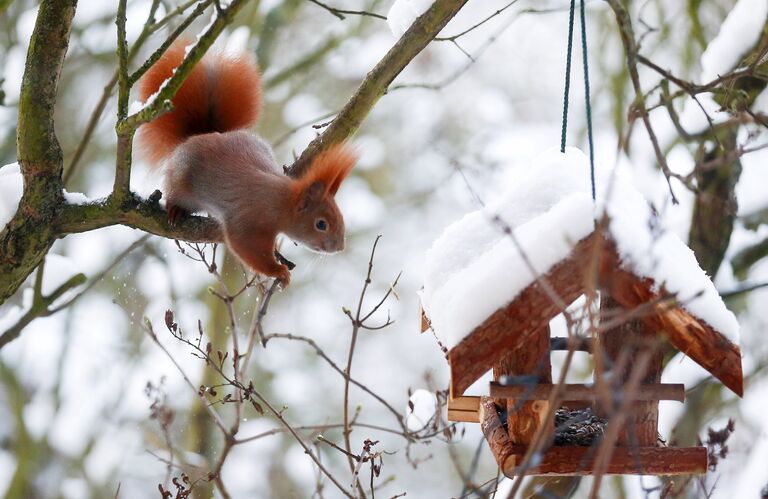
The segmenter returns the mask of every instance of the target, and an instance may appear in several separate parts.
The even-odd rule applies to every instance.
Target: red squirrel
[[[315,251],[331,253],[343,250],[345,226],[334,197],[341,183],[355,164],[357,157],[345,144],[337,144],[319,155],[301,178],[295,179],[286,175],[276,161],[271,148],[261,137],[246,130],[255,124],[260,110],[261,92],[259,70],[254,60],[246,54],[235,56],[214,52],[205,56],[194,68],[172,100],[173,110],[142,126],[139,131],[138,140],[150,164],[165,168],[164,186],[169,222],[175,223],[188,212],[205,211],[222,225],[226,244],[241,261],[256,272],[279,279],[284,288],[290,281],[290,269],[276,259],[276,236],[282,233]],[[140,98],[145,101],[155,94],[185,57],[185,43],[176,43],[148,70],[139,83]]]

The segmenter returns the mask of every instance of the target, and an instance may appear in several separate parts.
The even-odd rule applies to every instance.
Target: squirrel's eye
[[[318,230],[323,231],[327,230],[327,222],[323,219],[318,219],[315,225]]]

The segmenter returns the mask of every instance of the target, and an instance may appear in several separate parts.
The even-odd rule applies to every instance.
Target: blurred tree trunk
[[[720,134],[715,143],[711,146],[713,137],[709,135],[700,142],[700,152],[697,159],[697,165],[707,164],[718,166],[710,168],[696,168],[694,175],[698,189],[695,200],[689,237],[689,244],[702,268],[714,279],[720,268],[731,238],[738,209],[735,189],[742,172],[742,166],[739,158],[729,159],[738,148],[738,129],[733,127]]]
[[[39,446],[28,431],[24,419],[24,411],[27,401],[26,391],[13,371],[0,361],[0,383],[4,384],[8,405],[7,410],[11,413],[13,424],[13,436],[10,443],[10,447],[15,458],[15,468],[4,497],[6,499],[32,499],[39,497],[35,491],[34,480],[39,471]]]
[[[739,150],[738,136],[741,125],[738,121],[724,130],[711,130],[699,139],[700,156],[697,160],[695,174],[698,190],[696,194],[688,243],[702,268],[714,279],[721,266],[730,242],[738,210],[738,203],[735,190],[742,171]],[[696,445],[699,433],[719,408],[722,397],[722,384],[707,379],[698,389],[687,395],[685,411],[676,425],[673,435],[679,445]],[[724,108],[737,113],[749,111],[757,97],[765,88],[767,82],[763,79],[748,76],[737,79],[715,96],[715,100]],[[764,73],[768,68],[768,61],[760,62],[768,46],[768,20],[759,41],[745,58],[745,65],[756,64],[759,71]]]

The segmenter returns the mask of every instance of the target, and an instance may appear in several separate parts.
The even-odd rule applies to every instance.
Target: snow
[[[158,87],[157,91],[150,95],[143,103],[136,101],[131,102],[129,106],[129,112],[131,116],[135,115],[147,108],[153,105],[159,94],[164,89],[175,74],[178,68],[174,68],[172,71],[170,76]],[[218,13],[215,9],[208,23],[198,34],[193,42],[188,44],[184,48],[184,58],[196,47],[200,40],[214,25],[218,18]]]
[[[69,192],[66,190],[64,190],[63,193],[65,200],[70,204],[84,204],[90,202],[90,200],[85,194],[78,192]]]
[[[0,170],[0,231],[6,226],[16,213],[23,191],[23,178],[18,163],[14,163],[3,166]]]
[[[2,230],[12,218],[15,214],[23,191],[23,178],[18,163],[13,163],[3,166],[0,170],[0,230]],[[73,204],[82,204],[90,201],[84,194],[76,192],[68,192],[64,190],[64,197],[67,202]]]
[[[739,325],[734,315],[725,306],[711,280],[699,266],[692,250],[672,232],[653,227],[655,219],[651,207],[638,191],[619,177],[615,183],[613,194],[608,192],[607,210],[610,220],[610,231],[615,241],[624,265],[638,275],[654,279],[657,292],[661,289],[676,296],[686,310],[725,335],[728,339],[737,344],[739,340]]]
[[[138,103],[134,102],[130,104],[129,109],[134,115],[152,106],[159,95],[168,84],[176,72],[178,68],[174,68],[172,71],[170,76],[165,80],[164,80],[155,92],[149,96],[147,98],[143,103],[139,102]],[[189,46],[186,48],[189,49]]]
[[[144,108],[145,104],[145,103],[139,100],[134,100],[130,102],[129,107],[129,115],[133,115],[137,114]],[[149,99],[146,100],[149,101]]]
[[[737,67],[743,57],[757,42],[768,16],[768,0],[739,0],[733,8],[721,26],[718,34],[708,45],[701,58],[702,73],[701,78],[702,82],[709,82]]]
[[[726,308],[712,282],[698,265],[692,251],[672,232],[660,227],[648,203],[623,175],[597,172],[598,202],[596,208],[590,193],[588,159],[579,149],[570,148],[563,154],[555,150],[547,151],[531,162],[526,176],[510,183],[499,202],[469,214],[447,228],[427,253],[422,304],[439,339],[449,350],[497,310],[507,305],[539,275],[544,274],[568,255],[575,244],[593,231],[595,214],[607,213],[610,220],[609,229],[616,242],[622,266],[640,276],[654,279],[656,292],[672,293],[690,313],[720,331],[737,344],[739,327],[734,315]],[[511,228],[513,237],[504,232]]]
[[[400,38],[404,34],[417,18],[423,14],[432,4],[433,0],[395,0],[390,9],[387,15],[387,22],[393,34],[396,38]]]
[[[756,113],[768,114],[768,88],[764,88],[761,92],[755,99],[752,106],[752,110]]]
[[[545,273],[554,265],[568,255],[574,245],[593,231],[593,205],[589,192],[589,177],[582,174],[583,170],[572,166],[586,159],[578,150],[569,148],[564,155],[553,151],[545,153],[533,162],[527,176],[510,186],[500,201],[468,215],[455,224],[450,225],[427,253],[422,305],[442,343],[450,349],[495,311],[508,303],[532,282],[535,277],[512,238],[504,234],[504,225],[514,229],[514,235],[537,274]]]
[[[189,54],[190,51],[194,49],[203,37],[211,30],[218,19],[218,12],[215,8],[207,25],[198,33],[194,42],[190,44],[185,47],[185,56]]]

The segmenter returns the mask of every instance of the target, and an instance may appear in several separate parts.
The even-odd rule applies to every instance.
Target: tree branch
[[[189,216],[173,225],[169,223],[166,212],[159,204],[159,191],[148,199],[144,199],[132,194],[120,204],[109,198],[82,205],[66,205],[61,208],[57,220],[57,229],[60,234],[80,233],[104,227],[120,224],[167,238],[201,243],[214,242],[221,242],[223,238],[220,226],[213,218],[198,216]]]
[[[386,93],[389,86],[396,77],[439,33],[448,22],[454,17],[468,0],[436,0],[432,6],[420,17],[414,23],[373,69],[368,74],[349,101],[323,133],[311,142],[301,155],[286,172],[293,177],[299,177],[304,174],[315,156],[329,147],[342,141],[354,134],[378,100]]]
[[[58,310],[58,306],[55,310],[50,309],[51,305],[66,292],[85,283],[86,279],[85,274],[76,274],[68,279],[49,295],[37,294],[37,290],[31,307],[16,323],[1,334],[0,335],[0,348],[18,337],[23,329],[36,318],[50,316]],[[38,277],[42,279],[42,263],[38,271]]]
[[[24,191],[16,214],[0,233],[0,303],[13,294],[31,272],[42,260],[57,236],[51,223],[56,210],[63,201],[62,185],[63,155],[54,131],[54,108],[62,65],[67,52],[72,21],[75,12],[76,0],[46,0],[41,3],[28,50],[25,70],[21,85],[17,134],[17,154],[24,180]]]

